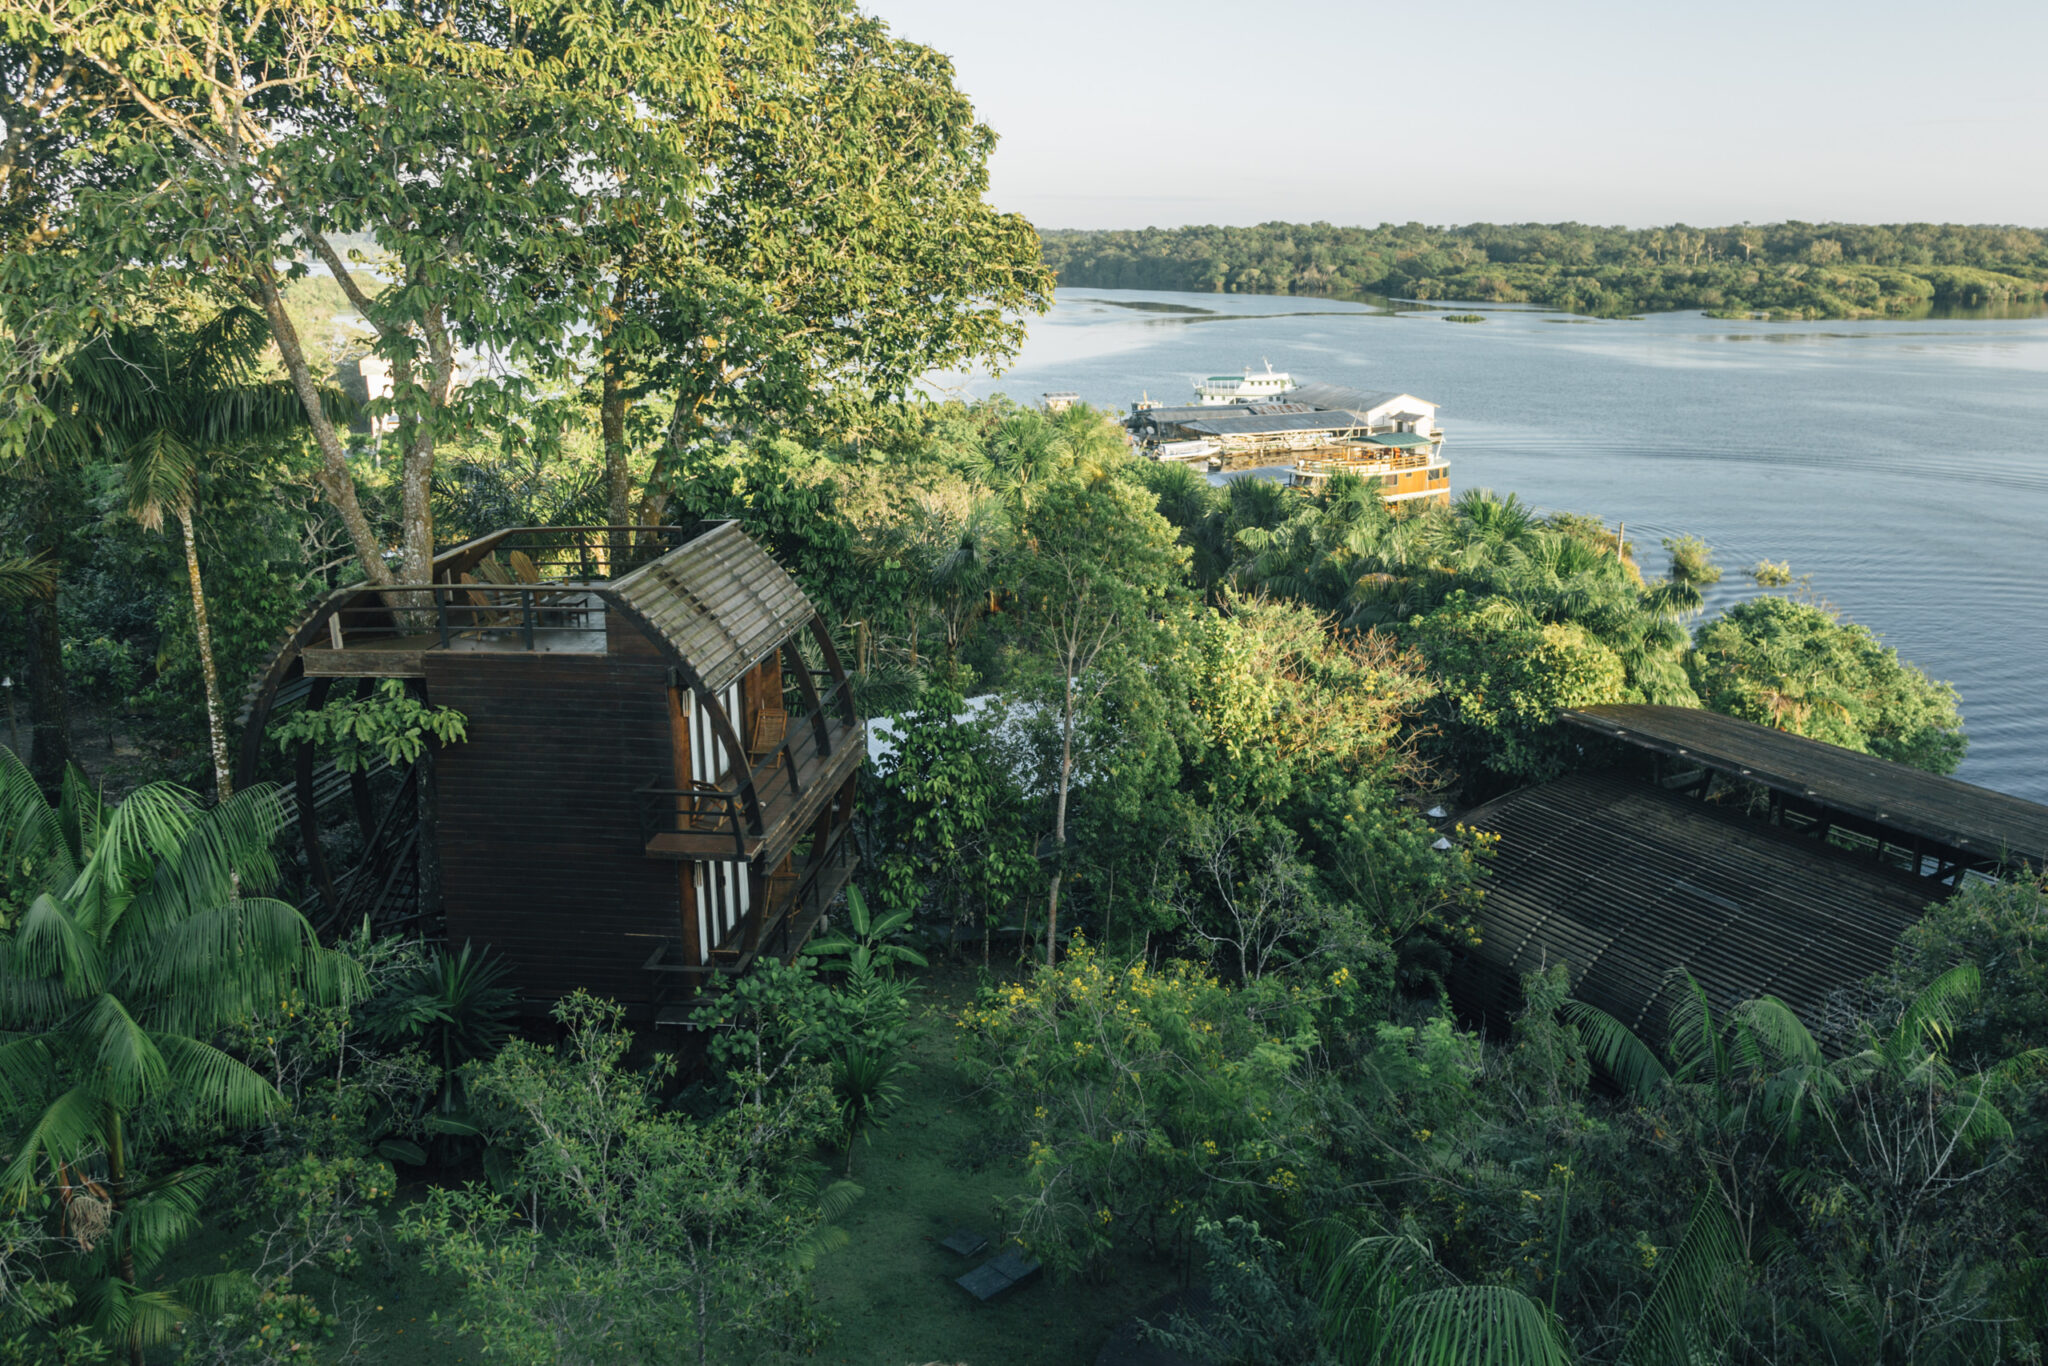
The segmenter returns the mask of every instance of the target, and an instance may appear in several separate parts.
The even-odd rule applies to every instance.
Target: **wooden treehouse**
[[[449,942],[491,945],[513,966],[513,983],[536,1011],[581,987],[627,1004],[635,1018],[655,1021],[717,974],[741,973],[762,954],[793,957],[816,927],[856,866],[847,833],[864,742],[845,671],[826,628],[797,583],[732,521],[674,528],[505,529],[438,554],[431,583],[341,590],[325,598],[278,653],[251,698],[239,769],[248,783],[278,758],[266,735],[274,716],[398,679],[429,705],[452,707],[466,716],[467,736],[413,771],[341,775],[302,744],[288,771],[314,919],[325,928],[439,926]]]

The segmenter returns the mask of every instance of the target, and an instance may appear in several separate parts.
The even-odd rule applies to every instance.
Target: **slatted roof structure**
[[[1219,404],[1206,419],[1181,421],[1174,424],[1189,432],[1212,437],[1246,437],[1292,433],[1348,432],[1364,428],[1367,424],[1360,414],[1345,410],[1318,410],[1261,414],[1247,411],[1236,414]]]
[[[802,628],[815,613],[799,585],[733,521],[724,522],[611,584],[611,591],[690,663],[704,689],[715,694],[736,680],[767,653]]]
[[[2005,794],[1711,711],[1671,706],[1610,705],[1561,712],[1560,721],[1594,735],[1705,768],[1737,781],[1758,784],[1819,812],[1848,817],[1847,825],[1873,827],[1896,843],[1918,845],[1964,866],[1991,868],[2019,861],[2048,867],[2048,807]]]
[[[1500,836],[1478,919],[1482,938],[1453,971],[1449,986],[1461,1009],[1487,1022],[1502,1023],[1519,1008],[1521,975],[1565,961],[1577,998],[1605,1010],[1651,1041],[1662,1039],[1681,969],[1699,981],[1719,1008],[1765,994],[1778,996],[1806,1019],[1817,1019],[1828,995],[1884,968],[1900,935],[1945,888],[1758,820],[1611,772],[1584,773],[1510,793],[1465,815],[1464,824]]]
[[[1288,394],[1289,398],[1326,409],[1349,409],[1364,413],[1399,399],[1411,399],[1430,407],[1439,406],[1402,391],[1362,391],[1334,385],[1310,383],[1298,386]]]

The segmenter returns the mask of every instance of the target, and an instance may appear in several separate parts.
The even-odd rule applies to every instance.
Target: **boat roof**
[[[1292,432],[1351,431],[1367,425],[1360,414],[1344,410],[1318,410],[1261,414],[1248,412],[1233,413],[1211,409],[1211,415],[1201,420],[1185,420],[1177,423],[1186,430],[1212,436],[1244,436]]]
[[[1298,399],[1325,408],[1341,408],[1367,412],[1400,400],[1408,400],[1434,410],[1439,405],[1402,391],[1365,391],[1324,384],[1305,384],[1297,387],[1293,392]]]
[[[1406,449],[1432,446],[1434,443],[1431,438],[1414,433],[1394,432],[1376,435],[1362,435],[1352,439],[1358,444]]]

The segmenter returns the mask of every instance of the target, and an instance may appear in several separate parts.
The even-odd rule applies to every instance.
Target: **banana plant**
[[[820,958],[843,958],[847,969],[856,980],[879,974],[891,974],[898,965],[928,966],[927,959],[915,950],[891,940],[911,923],[911,911],[906,908],[887,912],[878,917],[872,915],[859,888],[849,887],[846,892],[848,909],[846,928],[814,941],[807,948],[807,953]]]

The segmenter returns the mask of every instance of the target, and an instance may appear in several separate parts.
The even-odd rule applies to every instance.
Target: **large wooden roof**
[[[1715,712],[1673,706],[1609,705],[1560,712],[1560,720],[1598,735],[1687,760],[1907,834],[1921,836],[1990,861],[2048,863],[2048,807],[1963,782]]]
[[[1719,1009],[1765,993],[1783,999],[1807,1020],[1816,1021],[1827,996],[1886,967],[1899,936],[1943,889],[1787,831],[1614,773],[1585,773],[1511,793],[1467,814],[1465,824],[1500,836],[1478,917],[1481,939],[1451,975],[1452,996],[1470,1013],[1500,1023],[1518,1009],[1520,976],[1560,961],[1567,963],[1577,998],[1603,1009],[1651,1040],[1663,1037],[1680,969],[1692,973]]]
[[[799,586],[735,521],[722,522],[669,553],[612,583],[611,593],[635,611],[687,661],[705,689],[715,693],[735,681],[766,654],[805,625],[815,612]]]

